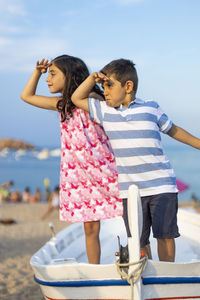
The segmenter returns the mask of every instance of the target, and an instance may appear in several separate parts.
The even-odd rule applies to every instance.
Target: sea
[[[29,150],[25,151],[23,150],[13,151],[4,149],[0,151],[0,184],[12,180],[14,183],[12,190],[19,190],[21,193],[26,187],[30,188],[33,194],[38,187],[41,191],[44,199],[44,195],[45,187],[44,183],[45,179],[49,180],[49,186],[51,191],[53,191],[54,187],[59,184],[60,156],[59,148],[53,148],[41,147],[36,151]],[[195,195],[200,201],[200,151],[183,144],[177,142],[172,144],[168,142],[163,145],[167,156],[172,166],[175,171],[176,177],[189,185],[189,188],[183,192],[179,194],[179,201],[185,202],[191,200],[192,195]]]

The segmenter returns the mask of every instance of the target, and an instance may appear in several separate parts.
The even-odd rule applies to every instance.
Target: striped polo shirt
[[[115,155],[117,167],[120,193],[120,198],[128,198],[128,187],[133,183],[138,186],[141,196],[147,196],[165,193],[177,192],[176,181],[175,175],[168,159],[163,152],[161,140],[160,132],[167,133],[173,124],[155,101],[144,101],[138,98],[131,102],[129,107],[120,106],[119,108],[114,108],[107,105],[105,101],[100,101],[89,97],[88,101],[90,113],[90,118],[100,124],[104,129],[109,139]]]

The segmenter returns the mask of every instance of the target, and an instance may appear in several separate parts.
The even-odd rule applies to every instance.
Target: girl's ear
[[[134,85],[133,81],[129,80],[127,81],[126,82],[126,90],[127,94],[130,94],[133,90]]]

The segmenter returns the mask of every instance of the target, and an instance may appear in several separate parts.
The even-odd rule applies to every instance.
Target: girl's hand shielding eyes
[[[50,67],[52,63],[50,62],[49,64],[49,61],[44,59],[40,60],[42,61],[37,61],[36,65],[36,69],[42,73],[42,74],[46,73],[48,68]]]

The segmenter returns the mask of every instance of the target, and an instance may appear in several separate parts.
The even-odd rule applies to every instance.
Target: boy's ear
[[[134,85],[133,81],[129,80],[127,81],[126,82],[126,90],[127,94],[131,93],[133,90]]]

